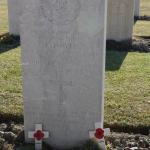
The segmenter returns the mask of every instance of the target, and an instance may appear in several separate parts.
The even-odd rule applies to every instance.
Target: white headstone
[[[132,35],[134,22],[134,0],[108,0],[108,9],[107,14],[108,12],[107,19],[107,39],[111,40],[122,41],[126,40],[130,40],[132,39]]]
[[[48,144],[61,149],[75,146],[89,139],[89,131],[95,130],[95,123],[100,121],[103,125],[104,93],[104,83],[105,61],[105,54],[106,28],[105,30],[106,22],[106,6],[107,8],[106,0],[31,0],[26,3],[28,3],[26,12],[22,18],[21,29],[22,52],[24,93],[24,117],[26,141],[28,142],[32,139],[28,139],[27,133],[34,130],[34,125],[39,123],[43,124],[43,128],[50,132],[50,138],[45,140]]]
[[[24,6],[24,1],[26,0],[7,0],[8,6],[8,13],[9,29],[9,33],[15,35],[19,35],[20,33],[20,16],[22,15]]]
[[[135,0],[134,12],[134,16],[140,16],[140,0]]]

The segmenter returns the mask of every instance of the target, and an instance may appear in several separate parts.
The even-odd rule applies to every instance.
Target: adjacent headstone
[[[134,9],[134,16],[140,16],[140,0],[135,0]]]
[[[107,39],[110,40],[123,41],[130,40],[132,39],[132,35],[134,22],[134,0],[108,0],[108,9],[107,14],[108,12],[107,19]]]
[[[43,129],[50,132],[50,137],[45,141],[50,145],[61,149],[76,146],[89,139],[89,131],[95,130],[95,123],[100,121],[103,125],[104,93],[104,83],[105,61],[105,43],[106,39],[105,35],[107,1],[105,0],[31,0],[27,2],[27,9],[22,18],[21,29],[22,53],[24,92],[24,117],[26,141],[31,142],[27,135],[28,131],[34,131],[34,124],[43,124]]]
[[[20,31],[20,17],[23,11],[23,1],[25,0],[7,0],[8,6],[8,13],[9,29],[9,33],[15,35],[19,35]]]

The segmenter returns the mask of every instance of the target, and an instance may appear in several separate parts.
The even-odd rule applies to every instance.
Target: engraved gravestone
[[[20,22],[19,24],[19,19],[20,13],[22,9],[21,8],[21,1],[23,0],[7,0],[8,6],[8,12],[9,26],[9,30],[10,34],[19,35],[19,28],[20,28],[19,26]]]
[[[51,145],[58,148],[68,148],[79,144],[89,139],[89,131],[95,130],[95,123],[100,121],[103,125],[104,85],[105,53],[106,9],[106,0],[31,0],[27,2],[26,13],[22,16],[21,27],[22,56],[23,72],[24,110],[25,134],[27,143],[31,141],[27,136],[28,131],[34,131],[34,125],[39,123],[43,124],[44,130],[49,131],[50,135],[46,142]]]
[[[134,16],[140,16],[140,0],[133,0],[135,1],[134,4]]]
[[[121,41],[130,40],[132,39],[132,35],[134,22],[134,0],[108,0],[107,23],[107,38],[108,40],[112,40]]]
[[[7,0],[8,6],[8,13],[9,29],[9,33],[15,35],[19,35],[20,33],[20,17],[22,14],[24,10],[25,6],[25,0]]]

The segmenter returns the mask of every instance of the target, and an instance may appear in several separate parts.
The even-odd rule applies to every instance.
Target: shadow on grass
[[[133,36],[136,38],[142,39],[146,39],[150,40],[150,36]]]
[[[131,41],[115,42],[117,41],[111,40],[107,40],[106,49],[107,47],[106,54],[106,66],[105,70],[108,71],[112,71],[119,70],[123,62],[126,57],[129,50],[131,46]]]
[[[127,123],[114,123],[110,124],[105,122],[104,125],[106,128],[110,128],[111,131],[116,132],[118,132],[131,133],[138,134],[149,135],[150,125],[150,124],[141,124],[140,126],[140,124],[136,126],[134,125],[130,125]]]
[[[134,18],[134,25],[137,23],[138,19],[136,18]]]
[[[126,57],[128,52],[124,51],[123,52],[121,51],[122,52],[111,50],[107,50],[106,53],[106,71],[112,71],[119,70],[120,69],[123,62]]]
[[[150,124],[141,124],[137,125],[125,123],[111,123],[105,122],[104,125],[105,128],[109,128],[112,130],[110,131],[117,132],[132,133],[138,134],[139,133],[144,135],[148,135],[149,134]],[[23,124],[23,115],[7,114],[0,114],[0,123],[5,123],[9,124],[9,123],[13,122],[17,124],[21,124],[19,123]],[[88,145],[87,148],[88,147],[94,146],[92,145],[94,144],[90,145],[87,144],[91,144],[89,143],[85,143],[84,147],[87,147],[85,146]],[[77,150],[77,148],[73,149],[71,150]],[[95,148],[94,150],[96,150]]]
[[[135,52],[146,53],[150,52],[150,36],[135,36],[133,40],[127,40],[118,42],[114,40],[107,40],[106,60],[106,71],[112,71],[119,70],[122,64],[128,53],[129,52]]]
[[[146,21],[150,21],[150,16],[149,15],[145,15],[143,16],[135,16],[134,19],[135,21],[142,20]]]
[[[10,35],[9,33],[5,33],[5,34],[0,35],[0,54],[6,52],[19,46],[20,46],[20,37],[18,36]]]
[[[5,123],[3,122],[8,123],[14,122],[17,123],[23,123],[23,113],[22,115],[8,114],[0,113],[0,123]]]

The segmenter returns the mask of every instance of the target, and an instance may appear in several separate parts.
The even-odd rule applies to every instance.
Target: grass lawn
[[[3,116],[11,117],[12,116],[18,116],[22,115],[22,91],[21,78],[20,59],[20,48],[16,48],[9,51],[8,52],[0,53],[0,120],[2,119],[3,121]]]
[[[150,127],[150,64],[150,53],[128,52],[107,51],[106,71],[106,75],[105,102],[105,124],[110,126],[111,125],[119,130],[119,126],[123,131],[126,127],[130,127],[134,129],[138,129],[140,127],[147,129],[146,127]],[[22,90],[22,84],[21,80],[22,76],[21,74],[20,57],[20,47],[18,47],[11,49],[5,45],[0,44],[0,121],[6,120],[11,118],[17,120],[23,117]],[[8,26],[6,0],[0,0],[0,35],[4,33],[8,32]],[[142,21],[138,21],[135,26],[134,31],[134,35],[150,36],[149,26],[150,22]],[[149,0],[142,0],[142,8],[141,14],[149,14],[147,6],[148,6]]]
[[[142,36],[146,37],[149,36],[150,38],[150,21],[137,21],[134,26],[134,36]]]
[[[21,76],[20,57],[20,47],[14,49],[10,49],[9,46],[0,43],[0,121],[1,121],[8,118],[12,118],[12,120],[15,118],[19,119],[21,118],[23,113],[22,104],[22,93]],[[5,0],[0,0],[0,35],[1,35],[8,32],[8,21],[7,16],[8,18],[7,9],[7,1]]]
[[[140,4],[141,10],[140,11],[140,15],[149,15],[150,17],[150,0],[141,0],[141,6]]]
[[[106,123],[111,124],[119,124],[119,126],[125,126],[127,125],[136,127],[140,126],[144,126],[148,125],[150,128],[150,72],[150,53],[145,53],[131,52],[127,53],[125,52],[107,51],[107,55],[106,78],[106,83],[105,94],[106,92],[105,101],[105,117]]]
[[[8,21],[7,17],[8,15],[7,4],[6,6],[7,2],[6,4],[7,0],[0,0],[0,35],[3,33],[8,32]]]
[[[135,24],[134,31],[134,35],[137,36],[150,36],[150,21],[137,21]],[[141,2],[140,15],[145,16],[143,15],[147,15],[150,16],[150,0],[141,0]]]

